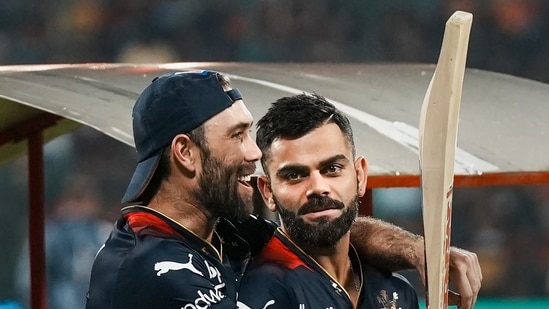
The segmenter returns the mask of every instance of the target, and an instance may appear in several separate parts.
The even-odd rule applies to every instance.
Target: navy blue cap
[[[160,160],[163,149],[172,142],[173,138],[178,134],[190,132],[217,114],[229,107],[236,101],[243,98],[237,88],[225,92],[218,79],[218,72],[212,71],[192,71],[166,74],[156,78],[152,82],[139,96],[133,108],[133,134],[138,157],[138,163],[128,187],[122,199],[123,204],[142,203],[140,199],[152,178]]]

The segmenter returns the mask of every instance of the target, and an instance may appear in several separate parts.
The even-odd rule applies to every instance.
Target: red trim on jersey
[[[160,218],[152,214],[144,212],[131,212],[124,216],[128,221],[129,225],[136,234],[146,235],[165,236],[177,235],[182,238],[182,235],[175,230],[168,224]]]
[[[311,271],[313,270],[283,243],[280,239],[274,236],[264,248],[261,252],[261,258],[267,261],[272,262],[283,265],[291,269],[294,269],[300,266],[304,267]]]

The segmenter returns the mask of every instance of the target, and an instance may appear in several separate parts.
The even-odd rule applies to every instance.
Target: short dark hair
[[[257,123],[256,142],[263,154],[261,162],[264,172],[268,175],[266,164],[270,157],[270,147],[274,140],[278,138],[287,138],[291,139],[300,138],[315,129],[329,123],[335,123],[344,135],[352,148],[352,155],[355,156],[355,147],[352,130],[349,119],[339,110],[322,96],[315,94],[300,94],[293,96],[280,98],[270,106],[267,112]]]

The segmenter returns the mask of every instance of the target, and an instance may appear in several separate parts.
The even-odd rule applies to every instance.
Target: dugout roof
[[[256,119],[263,114],[271,102],[282,96],[314,91],[328,98],[350,116],[354,130],[358,153],[366,156],[370,165],[369,187],[419,186],[418,149],[418,126],[420,110],[427,87],[434,71],[434,65],[418,64],[338,64],[175,63],[171,64],[94,64],[0,66],[0,165],[25,152],[26,146],[25,137],[35,131],[45,129],[44,139],[48,140],[82,125],[90,126],[128,145],[133,145],[131,125],[131,109],[137,96],[155,76],[167,72],[194,69],[212,69],[226,73],[231,77],[233,85],[241,90],[246,104]],[[487,185],[549,182],[549,85],[529,80],[481,70],[466,69],[462,99],[455,166],[455,185]]]

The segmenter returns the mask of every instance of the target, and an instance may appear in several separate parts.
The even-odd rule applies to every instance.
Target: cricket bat
[[[421,176],[425,249],[426,281],[426,304],[429,309],[444,309],[448,307],[449,261],[450,239],[455,150],[457,142],[458,122],[463,82],[465,70],[469,36],[472,23],[472,14],[457,10],[446,22],[443,40],[439,57],[436,68],[428,88],[422,105],[419,128],[419,157]]]

